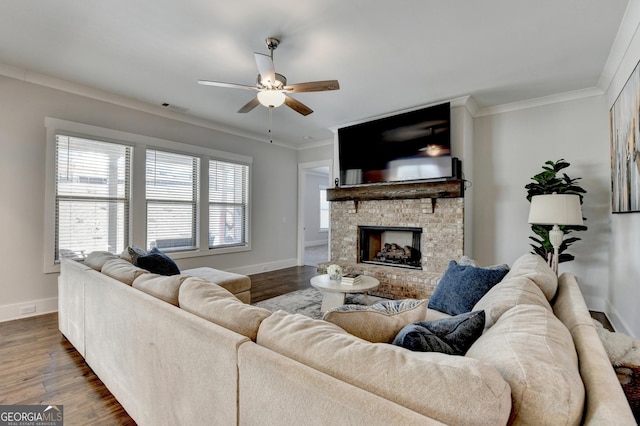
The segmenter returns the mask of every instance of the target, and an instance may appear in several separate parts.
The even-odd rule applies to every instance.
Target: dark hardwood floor
[[[57,314],[53,313],[40,316],[0,323],[0,405],[63,405],[64,425],[135,425],[135,423],[86,364],[80,355],[58,330]]]
[[[294,267],[276,271],[250,275],[251,281],[251,302],[255,303],[294,291],[310,287],[310,279],[317,274],[316,267],[308,266]]]
[[[0,323],[0,405],[63,405],[64,425],[135,425],[135,423],[84,361],[82,357],[58,330],[57,314],[53,313],[34,317]],[[309,279],[317,273],[315,267],[303,266],[252,275],[252,301],[256,302],[310,286]]]

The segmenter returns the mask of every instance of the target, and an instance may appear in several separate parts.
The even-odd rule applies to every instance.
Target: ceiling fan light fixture
[[[266,107],[278,107],[282,105],[285,101],[286,95],[282,92],[277,90],[271,89],[263,90],[257,93],[257,97],[260,103],[261,104]]]

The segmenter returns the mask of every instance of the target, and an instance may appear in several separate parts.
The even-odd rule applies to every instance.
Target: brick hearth
[[[446,269],[450,259],[458,259],[463,255],[464,245],[464,200],[461,193],[439,191],[439,196],[455,198],[421,198],[438,192],[446,182],[438,187],[438,183],[426,183],[430,190],[423,191],[386,191],[383,199],[370,199],[370,191],[363,187],[363,197],[359,197],[357,188],[349,188],[349,196],[344,196],[344,189],[340,188],[328,197],[331,202],[331,228],[330,261],[317,266],[320,272],[330,264],[340,264],[347,273],[357,273],[373,276],[382,283],[374,294],[395,299],[410,298],[430,298],[439,279]],[[359,263],[359,237],[358,226],[413,227],[422,229],[421,249],[422,257],[422,270],[412,269],[390,266]],[[407,188],[401,184],[389,186],[393,189]],[[397,199],[392,196],[393,192],[399,194]]]

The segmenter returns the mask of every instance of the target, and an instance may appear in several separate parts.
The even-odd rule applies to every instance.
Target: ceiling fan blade
[[[198,84],[205,85],[221,87],[233,88],[237,88],[251,90],[257,90],[259,89],[255,86],[251,86],[239,84],[222,82],[205,80],[198,80]]]
[[[275,70],[271,56],[256,52],[255,53],[255,58],[257,66],[260,76],[262,84],[266,86],[268,85],[267,82],[274,84],[276,80],[275,74]]]
[[[285,86],[283,89],[285,92],[292,93],[323,91],[337,90],[340,88],[338,80],[327,80],[325,81],[320,81],[300,83],[293,84]]]
[[[306,116],[312,113],[313,111],[308,107],[295,99],[285,95],[285,102],[284,102],[286,105],[302,115]]]
[[[247,103],[236,112],[240,113],[246,113],[250,111],[260,104],[258,99],[259,98],[255,97]]]

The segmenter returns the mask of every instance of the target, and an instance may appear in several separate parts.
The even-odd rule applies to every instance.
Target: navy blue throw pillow
[[[491,269],[476,267],[468,265],[459,265],[455,260],[451,260],[446,271],[442,277],[433,294],[429,301],[428,308],[432,309],[452,315],[458,315],[463,313],[470,312],[474,305],[495,285],[501,281],[508,272],[506,269]]]
[[[169,257],[156,248],[152,248],[147,254],[137,257],[136,262],[136,266],[157,274],[164,275],[176,275],[180,274],[180,270],[174,261]]]
[[[413,351],[428,352],[439,352],[451,355],[464,355],[475,341],[482,335],[485,323],[485,312],[481,310],[467,313],[448,318],[432,321],[424,321],[413,323],[403,327],[393,340],[393,344]]]

